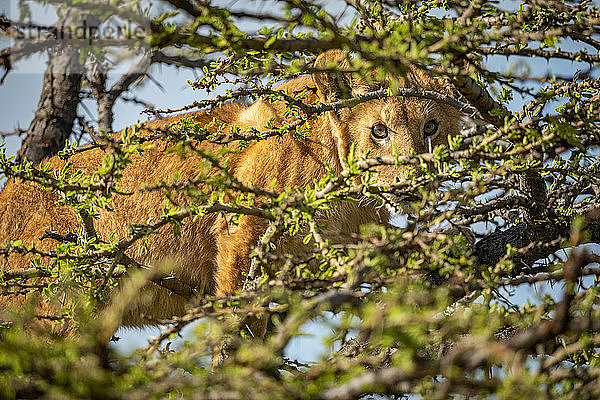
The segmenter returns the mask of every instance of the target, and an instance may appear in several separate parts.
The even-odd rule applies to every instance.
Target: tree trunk
[[[70,136],[77,113],[77,107],[80,101],[79,94],[82,78],[82,68],[79,62],[79,50],[57,39],[58,45],[48,51],[49,56],[39,103],[33,119],[28,129],[27,134],[17,155],[17,161],[20,162],[26,159],[32,162],[37,163],[47,157],[54,155],[60,150],[64,148],[66,140]],[[74,20],[67,15],[60,28],[67,26]]]

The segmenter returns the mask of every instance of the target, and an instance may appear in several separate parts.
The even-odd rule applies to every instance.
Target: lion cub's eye
[[[438,129],[438,123],[437,121],[432,119],[433,120],[429,120],[424,126],[423,131],[425,137],[432,136],[436,134]]]
[[[374,138],[379,140],[384,139],[388,136],[388,130],[387,126],[382,123],[377,123],[371,127],[371,133],[373,137]]]

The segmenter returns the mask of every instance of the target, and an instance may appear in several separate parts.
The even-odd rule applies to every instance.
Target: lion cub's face
[[[414,98],[401,99],[393,98],[386,98],[379,100],[373,100],[358,105],[349,113],[340,116],[341,125],[347,130],[349,142],[355,144],[356,153],[373,157],[397,154],[406,155],[412,150],[417,153],[431,152],[436,145],[447,144],[448,136],[458,134],[460,117],[453,107],[441,104],[432,100],[425,100]],[[387,182],[394,182],[402,173],[401,169],[393,166],[383,166],[378,169],[379,178]],[[436,88],[427,88],[432,90]]]
[[[330,116],[331,124],[337,127],[332,131],[338,142],[338,152],[342,158],[347,157],[349,146],[354,145],[356,154],[372,157],[383,156],[391,156],[395,154],[406,155],[412,150],[417,153],[430,152],[436,145],[447,144],[448,136],[458,134],[462,114],[452,106],[432,100],[410,97],[404,98],[386,97],[359,104],[351,109],[345,108]],[[345,96],[354,96],[378,89],[378,85],[351,74],[334,74],[326,72],[320,72],[313,75],[320,99],[325,102],[334,101]],[[428,72],[410,66],[405,77],[400,77],[398,82],[401,87],[415,87],[444,94],[451,95],[451,90],[443,79],[433,77]],[[340,51],[330,51],[319,56],[315,63],[316,67],[330,67],[337,64],[342,69],[349,67],[348,56]],[[402,167],[382,166],[376,170],[380,180],[387,183],[393,183],[404,176]]]

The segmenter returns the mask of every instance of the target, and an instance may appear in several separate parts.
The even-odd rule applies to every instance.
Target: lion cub
[[[289,135],[279,139],[274,138],[253,142],[241,152],[228,154],[227,170],[240,182],[268,188],[275,182],[274,191],[295,187],[307,187],[326,173],[329,167],[340,174],[353,144],[358,155],[368,153],[370,157],[392,155],[392,148],[404,155],[410,150],[425,152],[428,144],[442,144],[459,130],[460,113],[450,106],[429,99],[383,97],[348,108],[323,113],[308,124],[309,139],[295,139]],[[225,217],[213,213],[194,220],[187,218],[179,236],[174,236],[170,226],[161,227],[160,234],[149,235],[146,247],[139,240],[126,250],[127,257],[146,265],[172,265],[175,277],[191,286],[203,288],[205,294],[226,295],[242,288],[243,277],[249,271],[251,250],[265,232],[268,222],[256,216],[243,216],[237,225],[228,224]],[[103,210],[94,222],[97,235],[102,239],[127,237],[129,224],[155,220],[163,214],[164,194],[157,191],[139,191],[140,186],[158,181],[170,182],[176,171],[181,175],[180,181],[194,180],[203,168],[203,160],[198,156],[182,158],[174,152],[165,152],[158,147],[132,157],[131,163],[124,171],[119,187],[126,195],[113,194],[112,211]],[[26,244],[35,243],[36,248],[46,251],[56,247],[56,240],[40,238],[50,229],[59,233],[76,232],[82,228],[72,208],[56,205],[57,195],[31,183],[10,180],[0,194],[0,242],[21,239]],[[225,105],[210,112],[197,112],[149,123],[145,127],[148,131],[167,128],[173,121],[183,117],[192,117],[203,126],[215,119],[230,126],[262,128],[270,121],[276,126],[284,121],[284,105],[260,100],[247,107],[236,104]],[[376,89],[353,75],[318,72],[310,76],[299,77],[280,86],[281,90],[299,91],[307,87],[314,92],[306,101],[332,102],[347,96],[354,96]],[[160,319],[182,314],[187,300],[157,285],[149,284],[144,291],[146,300],[132,303],[123,317],[122,326],[138,326],[147,324],[146,316]],[[345,203],[318,217],[328,222],[327,235],[357,233],[362,224],[375,221],[386,223],[390,215],[374,206]],[[441,79],[434,78],[416,68],[410,68],[402,84],[449,94],[449,90]],[[99,168],[104,152],[96,149],[73,155],[70,160],[76,168],[90,175]],[[340,51],[328,51],[317,58],[314,68],[324,70],[336,63],[341,69],[349,66],[346,54]],[[28,267],[29,261],[21,255],[12,253],[3,262],[6,271]],[[377,169],[379,179],[392,183],[401,172],[396,166],[385,166]],[[0,296],[0,313],[10,305],[25,301],[25,295]],[[304,246],[300,239],[283,243],[279,250],[294,254]],[[53,167],[61,167],[65,163],[56,157],[49,160]],[[42,302],[39,312],[48,313],[53,306]],[[219,147],[213,144],[202,144],[209,151],[218,151]]]

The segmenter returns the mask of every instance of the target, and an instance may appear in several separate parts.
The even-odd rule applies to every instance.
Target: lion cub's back
[[[0,193],[0,245],[13,240],[22,240],[25,246],[35,242],[37,249],[48,250],[55,247],[56,243],[53,239],[38,240],[51,228],[57,233],[76,232],[81,228],[71,207],[57,206],[58,195],[30,182],[17,182],[13,179],[9,179]],[[110,233],[112,228],[121,236],[127,234],[127,225],[122,222],[140,222],[161,215],[164,195],[158,192],[143,194],[136,190],[143,184],[151,184],[162,180],[170,182],[176,171],[181,172],[182,179],[195,177],[197,164],[192,158],[183,158],[176,154],[165,151],[165,145],[157,143],[157,149],[146,151],[141,155],[132,154],[131,164],[126,167],[123,178],[119,183],[121,190],[135,193],[131,196],[113,195],[115,211],[105,214],[112,214],[114,223],[107,224],[98,220],[99,233]],[[199,123],[205,124],[211,122],[213,118],[226,123],[235,120],[244,107],[237,104],[230,104],[217,109],[210,113],[203,111],[180,115],[144,124],[141,130],[142,135],[166,129],[174,122],[181,118],[193,116]],[[87,174],[91,174],[98,170],[106,153],[100,149],[93,149],[73,155],[70,160],[73,164],[73,168],[82,170]],[[29,267],[23,256],[11,254],[1,263],[6,265],[8,270]],[[48,163],[54,168],[64,167],[65,162],[56,156],[41,162]],[[211,145],[209,150],[217,150],[219,146]]]

